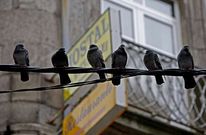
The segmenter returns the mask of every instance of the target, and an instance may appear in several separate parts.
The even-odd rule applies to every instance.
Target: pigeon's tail
[[[105,74],[103,73],[98,73],[100,78],[100,80],[106,80]]]
[[[192,74],[185,74],[187,75],[183,75],[183,76],[185,83],[185,88],[188,89],[193,88],[197,85],[196,84],[195,80]]]
[[[119,85],[121,80],[121,75],[114,74],[112,80],[113,85]]]
[[[63,85],[71,83],[71,81],[67,73],[59,73],[60,78],[60,82],[62,86]]]
[[[29,79],[29,73],[27,72],[21,72],[21,80],[24,81],[28,81]]]
[[[160,75],[155,75],[156,82],[159,86],[160,85],[163,83],[164,83],[163,77]]]

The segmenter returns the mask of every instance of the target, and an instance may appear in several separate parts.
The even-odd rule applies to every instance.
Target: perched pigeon
[[[29,66],[29,60],[28,51],[24,48],[23,44],[17,44],[15,49],[13,53],[13,57],[15,64],[20,66],[25,67]],[[23,81],[27,81],[29,80],[29,76],[28,72],[22,71],[21,74],[21,80]]]
[[[125,50],[125,46],[123,45],[121,45],[116,51],[112,53],[112,68],[121,68],[119,69],[125,68],[127,61],[127,54]],[[121,80],[121,75],[119,74],[115,74],[117,73],[113,74],[113,76],[112,81],[113,85],[119,85]]]
[[[7,131],[4,131],[3,135],[11,135],[15,133],[11,130],[11,129],[9,125],[7,125],[6,130]]]
[[[162,70],[162,66],[161,65],[157,54],[150,50],[147,50],[145,55],[144,58],[144,63],[148,70]],[[160,85],[163,83],[164,83],[164,81],[162,75],[155,75],[156,82],[159,86]]]
[[[87,58],[90,65],[94,68],[105,68],[104,60],[102,54],[101,50],[98,49],[97,45],[91,44],[93,45],[90,45],[87,55]],[[98,73],[101,80],[105,80],[106,78],[104,73],[100,73],[100,72]]]
[[[52,61],[53,66],[56,67],[68,67],[69,65],[67,55],[65,54],[65,50],[64,48],[60,48],[52,57],[51,59]],[[60,78],[60,82],[62,86],[63,85],[70,83],[71,81],[67,73],[66,73],[62,71],[62,72],[59,73]]]
[[[192,56],[189,51],[188,46],[184,46],[183,48],[178,55],[177,59],[178,61],[178,65],[180,69],[185,70],[190,70],[194,69],[194,65]],[[185,84],[185,88],[187,89],[194,88],[196,85],[196,83],[192,74],[190,73],[188,73],[184,75],[183,76]]]

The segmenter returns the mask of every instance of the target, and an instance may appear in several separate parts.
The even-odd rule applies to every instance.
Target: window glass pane
[[[128,8],[112,3],[107,1],[104,1],[104,9],[108,9],[106,8],[110,7],[116,10],[120,11],[121,23],[122,34],[133,39],[134,39],[134,32],[133,17],[132,10]]]
[[[170,25],[156,20],[147,16],[146,15],[144,19],[145,21],[145,29],[146,43],[153,46],[157,48],[168,52],[172,54],[173,54],[173,33],[172,26],[170,26]]]
[[[167,2],[164,0],[145,0],[146,4],[146,6],[147,6],[156,10],[160,12],[170,16],[174,16],[173,3],[171,2]]]
[[[142,1],[144,0],[133,0],[133,1],[138,3],[141,4],[142,4]]]

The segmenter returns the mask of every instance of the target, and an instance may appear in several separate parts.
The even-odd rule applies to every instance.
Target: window
[[[172,32],[173,34],[172,27],[172,26],[163,22],[159,21],[147,16],[144,17],[145,27],[145,38],[146,44],[153,45],[154,47],[164,49],[162,50],[166,51],[170,53],[173,53],[173,47],[172,49],[173,43],[173,37]]]
[[[138,3],[141,4],[142,4],[143,0],[133,0],[133,1]]]
[[[122,6],[124,5],[120,5],[110,2],[106,1],[105,0],[104,5],[106,8],[104,9],[107,9],[107,7],[112,7],[112,8],[121,12],[120,16],[121,20],[121,27],[123,35],[124,35],[128,38],[134,39],[134,27],[132,26],[134,26],[133,22],[134,24],[133,17],[133,11],[129,8]]]
[[[146,4],[146,6],[150,7],[151,8],[160,12],[169,16],[174,16],[174,12],[173,8],[174,10],[173,4],[170,0],[170,3],[169,1],[161,0],[145,0]]]
[[[109,7],[114,9],[120,11],[121,23],[122,34],[122,38],[124,38],[146,46],[166,54],[173,56],[177,53],[178,44],[180,40],[179,35],[180,35],[177,29],[178,27],[178,13],[175,8],[177,4],[176,0],[103,0],[102,5],[102,12]]]

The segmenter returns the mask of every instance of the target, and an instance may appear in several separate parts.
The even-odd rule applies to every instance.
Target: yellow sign
[[[99,121],[116,105],[116,94],[115,87],[112,87],[112,84],[109,82],[105,82],[107,83],[98,84],[96,88],[79,104],[78,105],[72,112],[68,114],[64,120],[63,125],[63,135],[83,135],[85,134]]]
[[[111,32],[110,15],[109,10],[108,10],[104,12],[104,13],[88,30],[73,46],[69,51],[67,54],[69,62],[69,65],[73,67],[91,67],[88,62],[87,59],[87,52],[90,44],[97,44],[100,49],[102,50],[104,59],[107,59],[112,52],[111,36]],[[88,78],[91,74],[80,74],[76,75],[74,74],[70,74],[70,79],[71,77],[72,82],[79,82],[87,80]],[[66,98],[78,88],[79,87],[72,87],[74,88],[69,88],[69,95],[68,93],[68,89],[66,92],[65,90],[65,95],[68,95],[68,96],[63,96]]]

